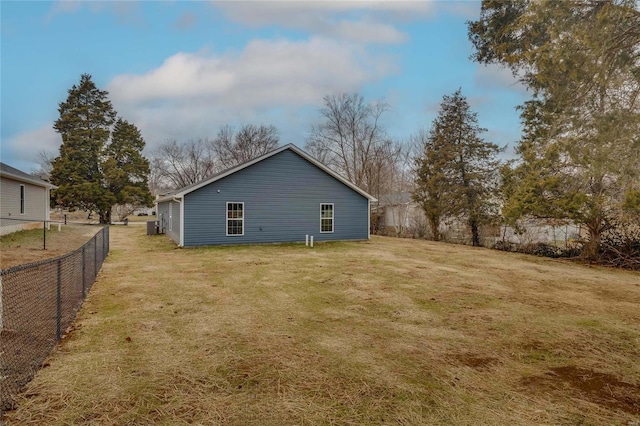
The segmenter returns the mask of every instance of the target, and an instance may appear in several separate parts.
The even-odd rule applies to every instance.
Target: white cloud
[[[276,25],[286,28],[304,30],[314,35],[363,43],[376,43],[387,44],[400,43],[407,40],[407,35],[396,28],[393,24],[428,16],[433,12],[435,3],[423,1],[313,1],[309,2],[291,1],[248,1],[224,2],[214,1],[210,4],[224,12],[229,20],[255,27]]]
[[[268,0],[240,1],[214,1],[209,2],[214,6],[224,11],[229,19],[251,25],[292,24],[292,18],[297,18],[298,21],[311,22],[313,18],[324,19],[343,13],[361,12],[382,14],[387,17],[398,19],[432,14],[437,3],[429,1],[306,1],[272,1]]]
[[[53,3],[45,20],[51,20],[57,15],[75,13],[85,8],[95,14],[104,12],[108,12],[114,15],[117,20],[120,24],[140,25],[144,23],[142,18],[140,5],[132,1],[115,1],[95,0],[91,1],[67,0],[58,0]]]
[[[285,127],[289,121],[301,122],[302,110],[319,107],[323,96],[331,93],[359,90],[363,85],[395,72],[396,68],[391,58],[379,55],[373,56],[369,51],[355,44],[346,44],[323,38],[316,37],[306,41],[274,40],[252,40],[240,52],[217,54],[206,51],[191,53],[180,52],[166,59],[159,67],[144,74],[128,74],[115,77],[107,87],[115,107],[125,118],[135,123],[151,145],[167,139],[214,136],[218,127],[224,123],[261,122],[279,117]]]
[[[24,132],[8,138],[2,144],[2,153],[3,161],[8,158],[12,162],[9,164],[26,172],[29,172],[37,166],[34,162],[38,157],[38,152],[45,151],[57,155],[62,141],[61,137],[53,129],[51,123],[36,129]]]
[[[362,43],[401,43],[407,40],[408,36],[390,25],[387,25],[367,19],[365,20],[353,22],[349,21],[342,21],[336,24],[333,29],[333,33],[337,38],[349,40]]]
[[[67,13],[71,13],[75,12],[80,9],[83,5],[81,1],[69,0],[61,0],[54,2],[50,10],[50,16],[57,14]]]

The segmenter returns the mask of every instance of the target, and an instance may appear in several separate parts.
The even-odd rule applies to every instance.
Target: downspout
[[[46,222],[48,221],[49,217],[49,204],[47,200],[49,193],[49,188],[45,187],[44,190],[44,207],[43,205],[44,213],[44,219],[45,225],[44,225],[46,228]]]

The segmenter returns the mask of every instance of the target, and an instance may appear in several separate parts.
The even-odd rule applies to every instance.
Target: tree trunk
[[[109,210],[101,211],[99,212],[100,222],[100,224],[110,224],[111,222],[111,209],[107,209]]]
[[[478,223],[476,219],[471,219],[470,222],[471,231],[472,235],[472,244],[475,248],[480,246],[480,242],[479,233]]]
[[[584,255],[587,260],[594,262],[598,260],[600,250],[601,240],[601,227],[588,225],[589,239],[585,245]]]
[[[432,232],[432,237],[433,241],[440,241],[441,237],[439,230],[439,224],[440,222],[439,217],[429,216],[428,217],[429,224]]]

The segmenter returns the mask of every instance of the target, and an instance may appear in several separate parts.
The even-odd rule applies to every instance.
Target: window
[[[229,236],[240,236],[244,235],[244,202],[227,202],[226,221],[227,228],[226,235]]]
[[[20,185],[20,214],[25,214],[25,187],[24,185]]]
[[[334,232],[334,204],[320,204],[320,218],[321,226],[320,233],[329,233]]]

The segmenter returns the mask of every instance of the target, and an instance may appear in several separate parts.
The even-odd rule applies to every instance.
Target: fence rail
[[[63,256],[0,270],[0,414],[6,410],[13,408],[15,397],[22,387],[31,380],[53,348],[71,324],[91,287],[109,251],[109,227],[105,226],[80,248]]]

